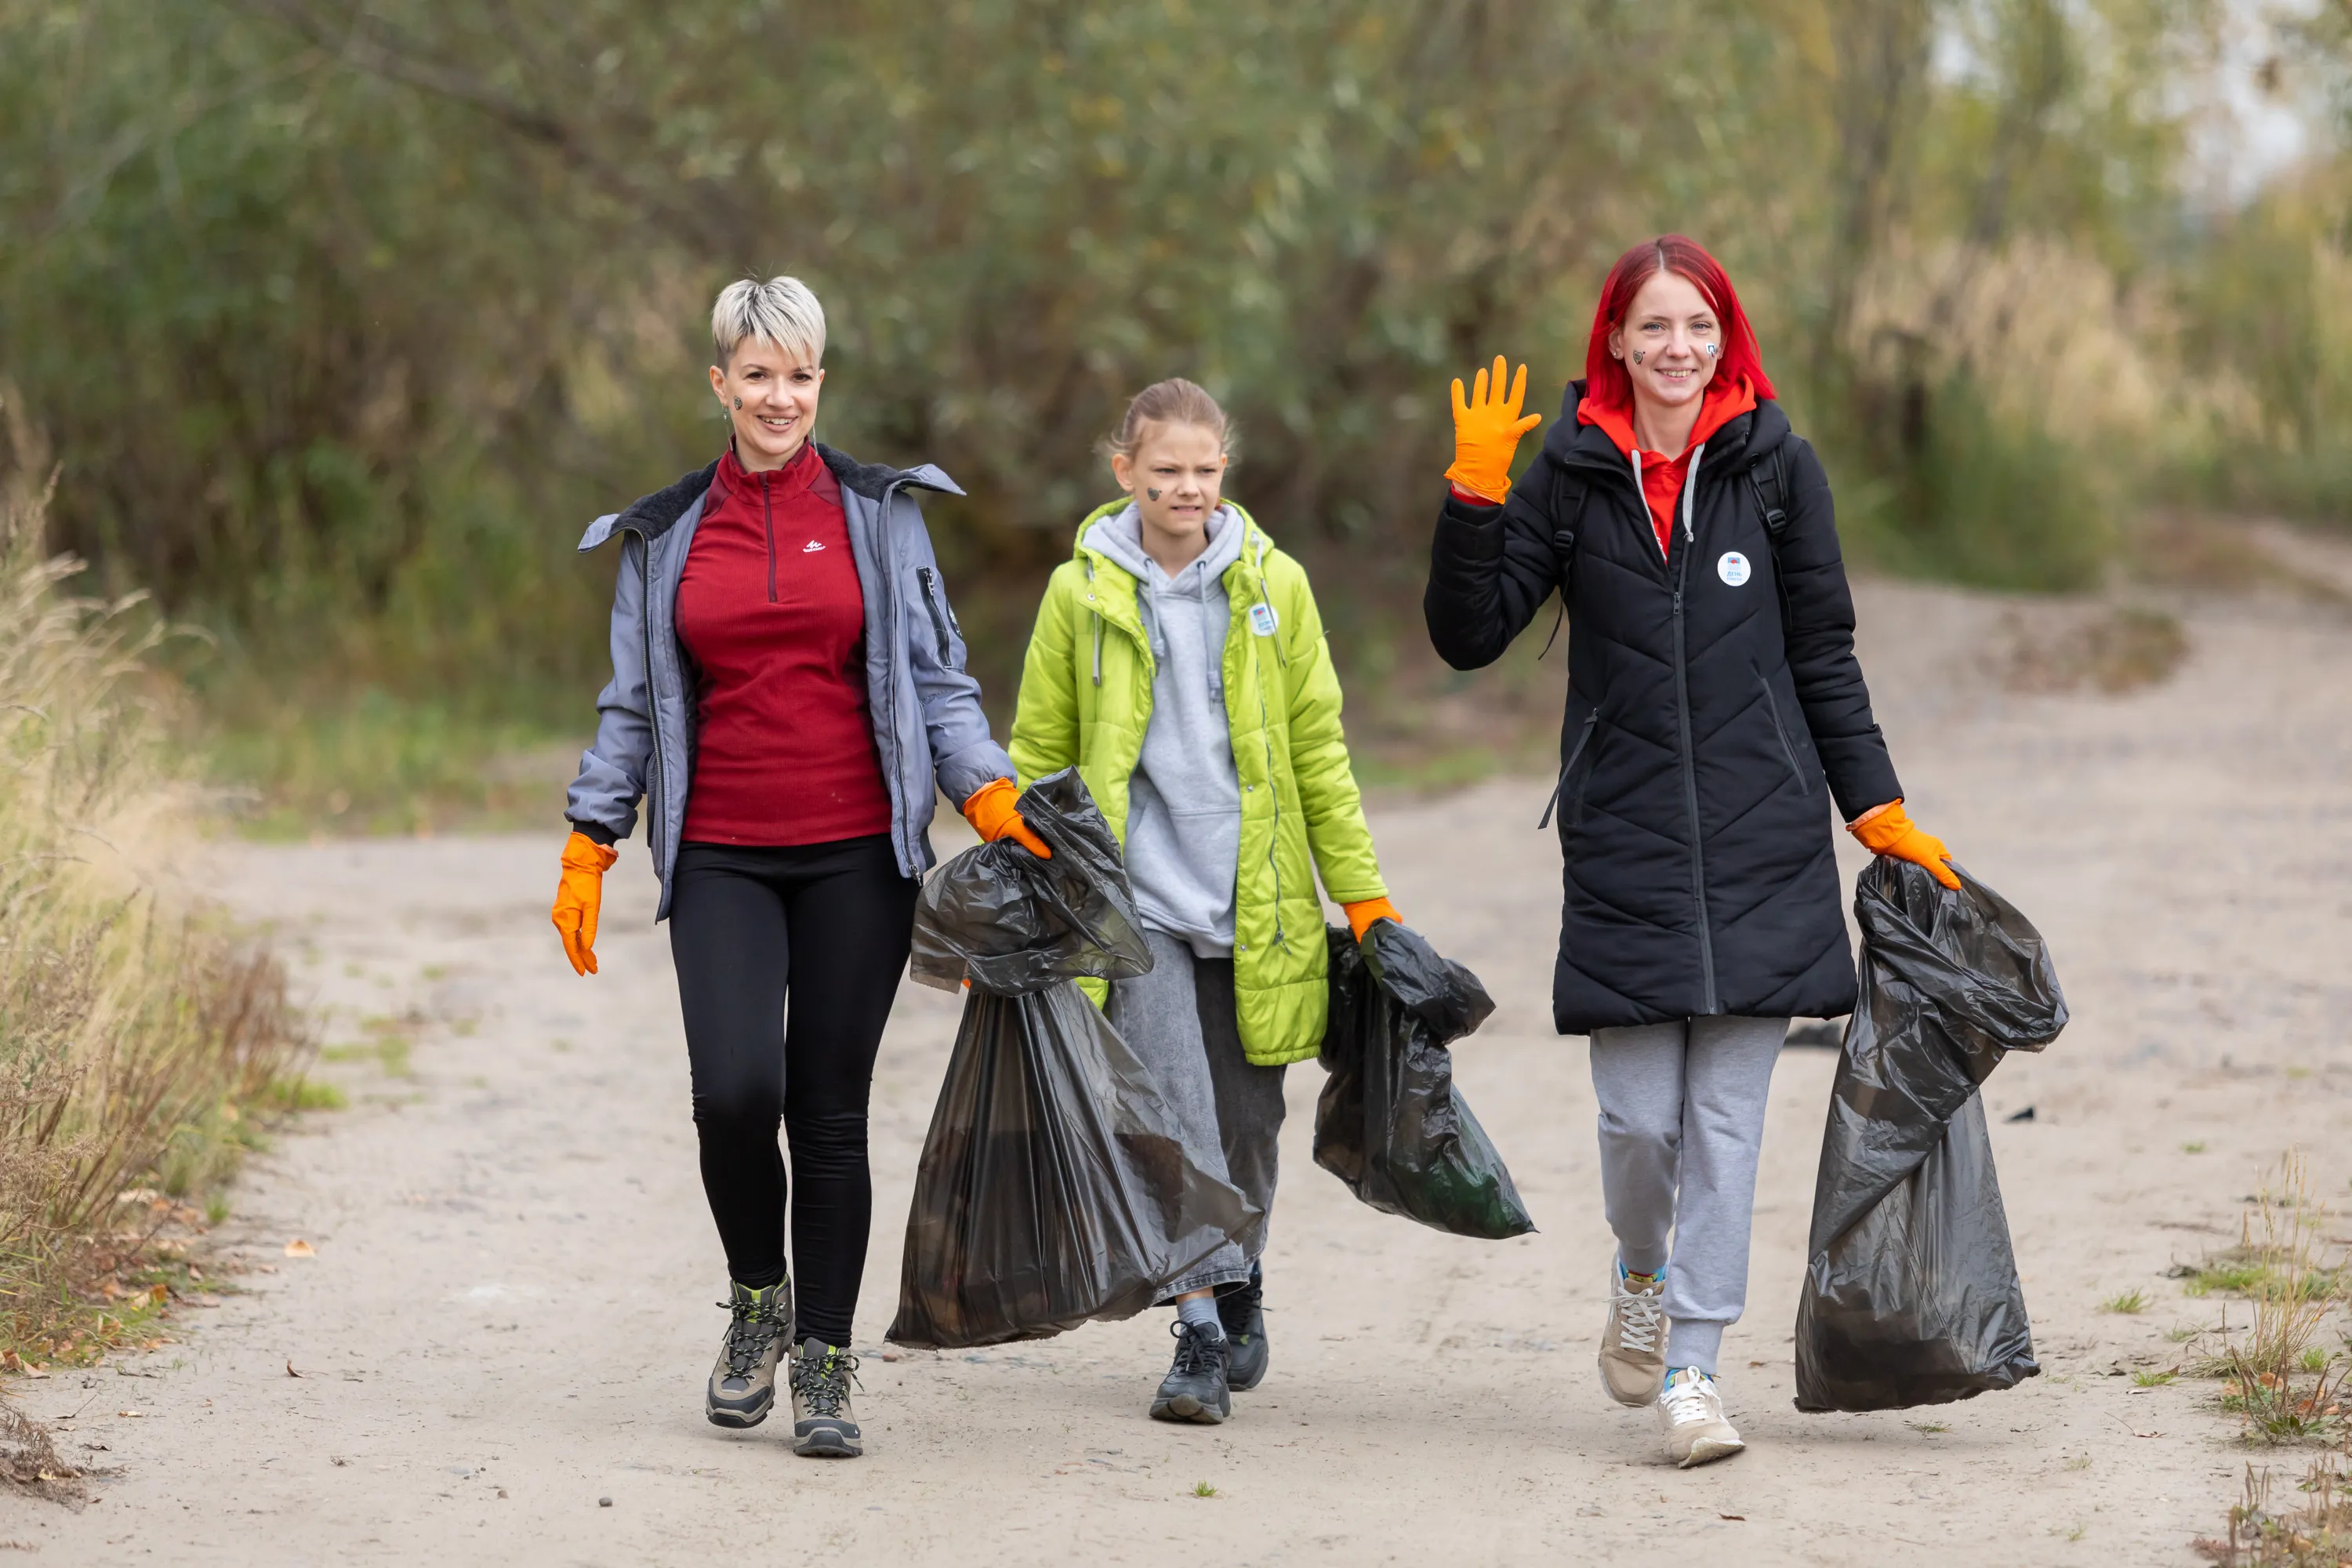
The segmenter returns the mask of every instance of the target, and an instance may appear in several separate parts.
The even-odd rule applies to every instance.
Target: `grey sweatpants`
[[[1248,1064],[1238,1032],[1232,960],[1196,957],[1185,942],[1157,931],[1146,931],[1155,966],[1142,976],[1112,984],[1106,1016],[1159,1084],[1181,1125],[1185,1146],[1201,1167],[1233,1183],[1251,1203],[1270,1215],[1276,1183],[1278,1131],[1284,1118],[1283,1069]],[[1246,1279],[1266,1231],[1261,1226],[1255,1249],[1246,1253],[1231,1241],[1164,1289],[1162,1300]]]
[[[1591,1070],[1600,1105],[1599,1137],[1605,1211],[1626,1268],[1645,1274],[1666,1268],[1664,1307],[1670,1322],[1667,1364],[1696,1367],[1713,1376],[1724,1329],[1742,1314],[1748,1275],[1753,1199],[1769,1080],[1787,1031],[1789,1019],[1710,1016],[1657,1025],[1594,1030],[1591,1037]]]

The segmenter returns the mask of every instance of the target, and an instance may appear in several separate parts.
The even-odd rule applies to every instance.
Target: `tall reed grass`
[[[195,832],[192,774],[169,746],[144,663],[164,632],[134,596],[104,602],[71,594],[77,562],[44,557],[42,522],[53,481],[37,435],[7,410],[14,468],[0,473],[0,1342],[9,1358],[64,1356],[105,1342],[105,1328],[77,1321],[81,1293],[136,1260],[161,1216],[193,1215],[180,1201],[197,1197],[233,1171],[257,1110],[282,1100],[312,1043],[289,1002],[281,967],[171,883],[161,868]]]

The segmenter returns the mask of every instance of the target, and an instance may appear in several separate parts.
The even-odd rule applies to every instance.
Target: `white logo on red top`
[[[803,546],[803,553],[819,552],[826,548],[822,542],[813,540]]]

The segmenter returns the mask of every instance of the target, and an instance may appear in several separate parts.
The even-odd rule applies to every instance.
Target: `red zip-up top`
[[[756,847],[813,844],[888,832],[892,817],[868,714],[863,598],[836,480],[811,444],[782,468],[759,474],[745,471],[730,451],[721,458],[682,573],[676,612],[678,636],[697,668],[698,742],[682,840]]]
[[[1630,408],[1597,403],[1590,395],[1579,401],[1578,422],[1598,426],[1639,468],[1641,485],[1662,554],[1668,553],[1675,516],[1692,454],[1732,419],[1757,407],[1757,394],[1744,374],[1727,386],[1719,378],[1704,394],[1701,412],[1684,451],[1670,458],[1664,453],[1641,451],[1634,433]]]

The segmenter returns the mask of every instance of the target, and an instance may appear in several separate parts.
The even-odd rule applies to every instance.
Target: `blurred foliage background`
[[[1367,0],[1276,6],[1209,0],[0,0],[0,393],[61,464],[49,539],[212,634],[178,660],[226,768],[258,789],[263,822],[405,828],[503,804],[548,816],[540,773],[484,759],[581,742],[592,724],[614,557],[573,557],[579,528],[716,454],[702,323],[715,288],[745,271],[798,273],[824,298],[833,328],[822,436],[869,460],[940,462],[971,494],[929,511],[993,706],[1007,705],[1037,586],[1108,480],[1093,446],[1140,384],[1184,373],[1223,395],[1244,431],[1233,490],[1314,568],[1366,731],[1404,737],[1427,667],[1415,600],[1449,442],[1446,382],[1503,351],[1551,390],[1577,373],[1598,279],[1624,246],[1667,228],[1697,235],[1732,268],[1792,416],[1829,460],[1852,552],[1883,570],[2055,591],[2094,584],[2141,512],[2158,502],[2352,518],[2352,171],[2329,135],[2257,189],[2218,195],[2206,132],[2222,74],[2333,113],[2352,36],[2340,4],[2261,16],[2252,0]],[[2275,47],[2235,64],[2221,40],[2255,20]]]

